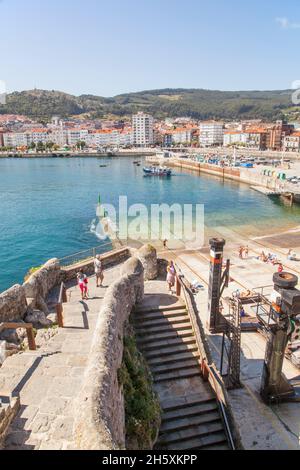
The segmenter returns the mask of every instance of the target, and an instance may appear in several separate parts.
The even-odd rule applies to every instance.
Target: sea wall
[[[125,449],[125,416],[123,390],[118,381],[118,371],[122,363],[124,328],[134,305],[142,300],[144,295],[144,270],[140,261],[133,256],[122,265],[120,273],[120,278],[107,290],[99,316],[94,335],[88,365],[86,369],[82,387],[79,393],[75,409],[75,424],[74,428],[76,445],[79,449],[94,450]]]
[[[261,168],[245,168],[239,167],[233,168],[225,167],[223,168],[218,166],[205,163],[192,161],[187,159],[177,159],[176,158],[168,160],[168,165],[181,168],[182,169],[187,169],[196,172],[199,176],[201,173],[214,175],[224,179],[232,180],[252,185],[261,186],[273,189],[280,189],[283,183],[281,180],[273,176],[266,176],[261,174]]]

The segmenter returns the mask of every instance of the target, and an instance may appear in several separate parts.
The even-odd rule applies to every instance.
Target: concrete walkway
[[[65,328],[56,329],[56,334],[45,344],[36,351],[27,351],[8,358],[0,369],[0,387],[1,395],[20,394],[21,407],[9,430],[6,441],[6,450],[42,450],[77,449],[73,437],[74,401],[80,388],[89,354],[95,326],[106,288],[96,288],[95,277],[89,277],[89,290],[90,300],[82,302],[80,298],[80,293],[77,286],[70,287],[67,293],[69,302],[64,305],[64,316]],[[104,285],[108,286],[118,276],[120,267],[117,266],[105,271]]]

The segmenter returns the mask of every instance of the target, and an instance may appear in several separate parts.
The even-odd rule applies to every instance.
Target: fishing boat
[[[146,175],[153,176],[171,176],[172,172],[172,170],[168,168],[156,167],[144,167],[143,170]]]

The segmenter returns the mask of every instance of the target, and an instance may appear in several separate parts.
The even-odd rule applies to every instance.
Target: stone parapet
[[[142,300],[144,293],[144,272],[142,264],[137,258],[133,257],[126,261],[121,269],[120,278],[107,290],[97,324],[82,388],[79,393],[77,405],[75,411],[75,439],[78,449],[93,450],[125,449],[125,416],[123,390],[118,381],[118,371],[122,363],[124,329],[131,311],[136,303]]]

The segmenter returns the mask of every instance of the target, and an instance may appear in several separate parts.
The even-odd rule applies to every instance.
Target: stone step
[[[196,358],[192,357],[187,359],[183,361],[178,361],[172,364],[161,364],[152,366],[150,365],[151,372],[156,375],[167,372],[177,370],[188,368],[192,366],[197,366],[199,370],[199,364]]]
[[[204,436],[193,437],[185,440],[181,442],[172,443],[168,443],[164,445],[160,444],[156,446],[157,449],[166,450],[210,450],[213,445],[217,450],[221,445],[222,449],[225,445],[225,450],[229,450],[224,432],[218,431],[212,434]]]
[[[182,312],[181,315],[171,316],[166,317],[164,316],[160,316],[156,318],[152,319],[148,319],[148,318],[138,320],[138,321],[134,320],[134,325],[136,329],[137,330],[143,328],[147,328],[150,326],[156,327],[168,325],[174,325],[179,324],[185,322],[189,322],[189,318],[188,314],[184,315]]]
[[[164,412],[162,418],[162,423],[168,422],[182,418],[201,415],[202,414],[218,411],[218,406],[214,399],[201,403],[197,403],[187,406],[178,408],[174,410]]]
[[[186,347],[188,345],[196,344],[195,337],[191,336],[186,338],[185,337],[181,338],[180,337],[172,339],[157,341],[149,344],[145,344],[140,346],[143,352],[147,352],[152,350],[156,350],[157,352],[159,349],[161,354],[164,350],[162,349],[167,349],[171,347],[178,347],[182,346]]]
[[[184,408],[188,408],[200,405],[204,405],[212,403],[216,403],[215,399],[211,392],[211,397],[204,397],[202,393],[201,396],[198,392],[197,394],[191,394],[187,396],[184,396],[172,399],[166,399],[161,402],[161,406],[164,413],[172,412]]]
[[[189,316],[185,308],[178,310],[170,310],[159,312],[151,312],[143,314],[144,313],[134,313],[133,316],[133,321],[137,324],[140,322],[146,321],[165,320],[173,318],[181,317],[181,316],[185,317],[189,317]]]
[[[154,382],[157,383],[167,381],[175,380],[179,380],[196,376],[200,376],[200,370],[198,365],[195,365],[195,366],[187,368],[177,370],[173,370],[157,375],[154,376]]]
[[[136,328],[136,332],[137,336],[143,336],[151,334],[160,333],[166,332],[183,330],[192,328],[191,323],[186,321],[184,321],[177,324],[174,324],[170,322],[165,323],[167,324],[161,325],[151,324],[147,325],[147,328],[143,327],[144,328]]]
[[[164,433],[164,435],[159,437],[159,442],[160,444],[169,446],[171,444],[180,443],[181,445],[184,441],[188,441],[191,439],[201,438],[218,433],[223,432],[223,426],[220,419],[216,422],[209,423],[204,423],[199,425],[191,426],[186,429]],[[199,447],[205,444],[201,443]]]
[[[178,353],[170,354],[167,356],[160,357],[160,356],[148,360],[149,367],[160,366],[158,365],[170,367],[174,364],[182,362],[193,358],[197,359],[200,358],[200,355],[198,351],[199,350],[187,352],[185,350],[183,351],[179,351]]]
[[[186,309],[186,307],[183,303],[179,302],[177,302],[177,303],[166,306],[154,307],[150,307],[144,306],[146,307],[141,306],[137,306],[135,310],[133,311],[136,313],[143,313],[162,312],[166,312],[178,310]]]
[[[219,444],[217,443],[211,445],[209,444],[205,446],[203,446],[198,450],[210,450],[208,451],[216,450],[220,451],[221,450],[230,450],[228,444],[226,440],[225,441],[221,441]],[[197,450],[197,449],[198,448],[194,449]]]
[[[190,328],[191,329],[178,330],[180,331],[170,329],[170,330],[166,332],[152,334],[150,331],[148,336],[138,337],[137,340],[138,345],[141,345],[142,348],[150,343],[161,341],[170,340],[176,338],[185,338],[189,337],[194,336],[193,330]]]
[[[195,341],[191,344],[182,344],[182,342],[178,345],[172,346],[168,346],[162,350],[149,350],[144,352],[147,359],[157,358],[165,356],[167,356],[170,354],[178,353],[182,351],[184,352],[191,351],[198,351],[198,349]]]
[[[202,413],[198,415],[192,416],[179,417],[178,419],[163,422],[160,431],[161,434],[165,432],[178,431],[202,424],[215,422],[220,421],[220,417],[219,412],[215,410],[211,410],[210,412]]]

